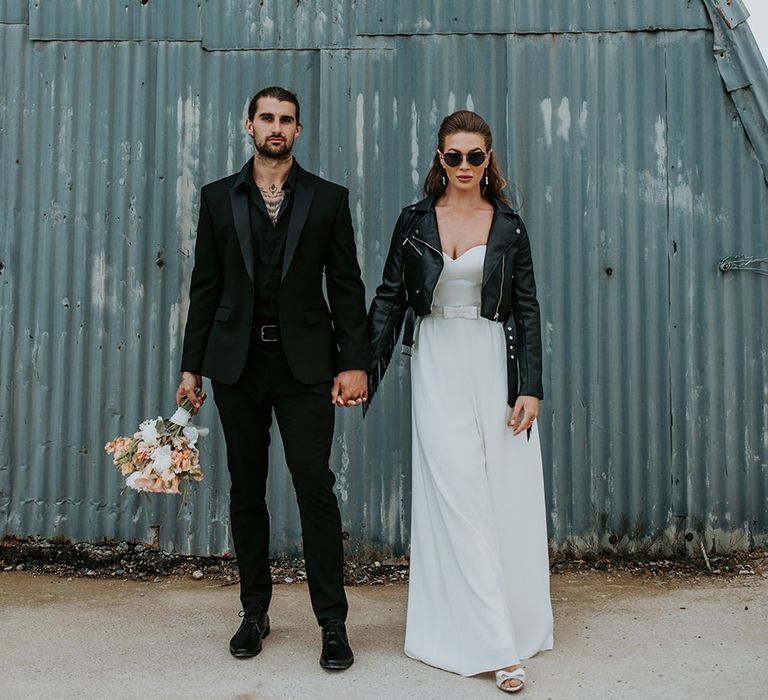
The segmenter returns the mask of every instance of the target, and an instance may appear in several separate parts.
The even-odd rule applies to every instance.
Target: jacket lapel
[[[300,168],[296,180],[295,197],[291,208],[283,260],[281,279],[285,278],[296,250],[300,236],[305,224],[314,193],[314,187],[305,181],[304,172]]]
[[[438,251],[442,251],[434,206],[436,196],[432,195],[412,206],[412,210],[420,215],[418,217],[410,227],[409,234],[415,236],[428,244]]]
[[[495,210],[488,238],[483,270],[483,282],[487,280],[500,262],[502,257],[516,240],[520,233],[520,229],[515,211],[494,197],[493,202]],[[411,206],[414,213],[423,214],[410,228],[409,232],[431,245],[438,250],[442,250],[438,233],[434,204],[437,196],[432,195]]]
[[[254,256],[253,245],[250,227],[247,188],[243,188],[233,187],[230,191],[230,196],[235,229],[242,253],[245,266],[252,285],[254,282]]]
[[[494,200],[495,209],[491,228],[489,233],[483,270],[483,282],[487,281],[499,263],[502,257],[516,240],[520,233],[520,228],[515,220],[516,216],[513,211],[498,201]]]

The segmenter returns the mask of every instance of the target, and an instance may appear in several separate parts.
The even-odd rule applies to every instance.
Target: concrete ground
[[[272,631],[260,656],[241,662],[228,654],[227,641],[238,624],[237,586],[220,587],[211,581],[171,578],[152,583],[123,580],[68,579],[12,572],[0,574],[0,698],[151,698],[214,698],[233,699],[312,698],[341,700],[365,698],[472,699],[502,698],[488,674],[464,679],[408,659],[402,652],[407,588],[401,584],[349,588],[349,630],[357,661],[349,671],[332,674],[318,667],[319,631],[313,623],[305,584],[277,585],[271,611]],[[525,662],[530,682],[515,698],[559,699],[602,698],[703,698],[752,699],[768,697],[768,579],[760,575],[717,581],[710,579],[654,580],[592,572],[552,576],[556,648]]]

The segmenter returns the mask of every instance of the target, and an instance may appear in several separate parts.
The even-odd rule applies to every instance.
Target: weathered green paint
[[[768,380],[766,278],[750,271],[718,271],[718,261],[729,255],[766,256],[766,69],[736,8],[732,30],[717,11],[717,0],[552,3],[545,17],[538,1],[487,2],[469,18],[464,2],[381,3],[376,0],[243,3],[239,0],[193,3],[130,2],[123,15],[98,3],[30,3],[0,1],[0,169],[0,533],[86,540],[109,538],[146,539],[150,525],[160,524],[162,547],[182,552],[218,553],[230,550],[223,441],[212,405],[199,418],[214,429],[203,448],[208,474],[182,507],[178,500],[120,494],[120,480],[101,449],[107,439],[172,408],[200,186],[237,169],[249,154],[242,123],[249,95],[267,83],[287,85],[301,96],[304,130],[296,152],[303,165],[348,186],[369,299],[378,281],[392,226],[401,206],[415,200],[433,153],[436,128],[444,114],[465,106],[483,113],[495,129],[496,147],[530,231],[543,314],[546,382],[540,417],[553,547],[698,547],[698,539],[727,548],[768,542]],[[339,412],[333,463],[351,553],[407,551],[410,501],[409,369],[406,359],[395,361],[365,423],[358,412]],[[293,553],[300,545],[298,513],[276,433],[269,487],[275,553]]]

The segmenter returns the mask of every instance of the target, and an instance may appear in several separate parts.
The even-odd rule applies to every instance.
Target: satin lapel
[[[300,236],[305,224],[314,193],[314,187],[304,184],[300,171],[296,181],[296,187],[295,198],[291,209],[284,254],[281,279],[285,277],[289,268],[296,250]]]
[[[511,246],[514,242],[519,234],[519,228],[515,225],[511,219],[502,212],[496,211],[493,218],[491,229],[489,233],[483,270],[483,282],[487,281],[504,254]]]
[[[244,188],[239,189],[233,188],[230,191],[230,196],[235,228],[247,272],[252,284],[254,283],[254,256],[253,245],[250,227],[248,204],[248,195]]]

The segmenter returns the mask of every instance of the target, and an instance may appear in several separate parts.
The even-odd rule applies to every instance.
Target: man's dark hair
[[[296,109],[296,122],[301,125],[300,118],[300,107],[299,102],[295,94],[284,88],[277,86],[270,86],[263,89],[256,93],[249,103],[248,110],[248,116],[249,120],[253,121],[255,115],[259,99],[264,98],[273,98],[280,101],[293,103]]]

